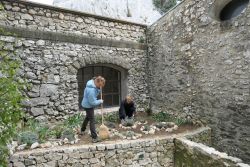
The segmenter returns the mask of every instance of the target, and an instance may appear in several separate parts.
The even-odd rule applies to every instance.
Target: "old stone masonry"
[[[128,93],[134,97],[139,111],[144,111],[150,108],[153,112],[164,111],[176,116],[201,122],[212,128],[212,145],[219,150],[241,158],[246,162],[250,163],[250,125],[249,121],[250,115],[250,18],[250,11],[249,0],[238,1],[234,0],[184,0],[151,26],[113,19],[65,9],[33,3],[22,0],[2,0],[1,3],[3,7],[0,11],[0,28],[10,33],[0,32],[0,41],[5,43],[3,50],[14,52],[17,58],[21,60],[22,65],[19,75],[27,80],[31,87],[26,93],[29,98],[25,103],[27,116],[46,121],[56,121],[79,112],[79,105],[85,81],[95,74],[98,69],[112,78],[109,82],[115,82],[118,86],[112,95],[107,94],[105,102],[110,106],[116,106]],[[197,148],[204,148],[204,146],[196,145],[185,140],[179,140],[174,143],[184,145],[176,148],[184,150],[191,145]]]

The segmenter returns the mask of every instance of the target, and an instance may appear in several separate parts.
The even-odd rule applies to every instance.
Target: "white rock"
[[[147,133],[152,134],[156,133],[155,132],[155,131],[156,130],[152,129]]]
[[[174,125],[173,130],[177,130],[178,128],[178,126],[176,125]]]
[[[168,132],[172,132],[174,130],[172,128],[168,128],[164,131]]]
[[[23,145],[19,145],[17,148],[17,150],[22,151],[20,150],[24,150],[27,145],[28,144],[21,144]]]
[[[56,142],[55,141],[52,145],[52,147],[55,147],[60,145]]]
[[[62,141],[66,144],[70,143],[68,142],[70,141],[66,138]]]
[[[37,142],[36,142],[32,144],[30,148],[33,149],[38,148],[39,147],[39,143]]]
[[[59,15],[59,19],[63,20],[64,18],[64,16],[61,12]]]
[[[9,144],[9,149],[15,151],[15,150],[18,145],[17,141],[12,141],[10,145]]]
[[[41,46],[45,45],[45,41],[43,40],[38,40],[36,43],[36,45]]]
[[[79,23],[82,23],[83,21],[83,19],[79,17],[75,20]]]
[[[23,18],[21,19],[28,20],[33,20],[33,17],[29,14],[24,14],[20,16]]]
[[[77,138],[75,141],[75,143],[77,143],[81,140]]]
[[[47,142],[40,145],[42,148],[47,148],[52,147],[52,146],[51,142]]]

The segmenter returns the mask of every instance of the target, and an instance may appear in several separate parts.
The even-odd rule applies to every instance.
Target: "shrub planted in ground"
[[[45,126],[40,126],[42,127],[38,128],[37,132],[39,137],[39,141],[41,142],[45,142],[46,140],[47,138],[48,140],[49,134],[49,127]]]
[[[65,139],[66,138],[70,141],[76,140],[75,139],[75,133],[73,129],[68,128],[64,130],[63,130],[62,134],[61,139]]]
[[[104,121],[107,122],[118,123],[119,121],[117,113],[112,113],[108,114],[105,114],[104,117]],[[97,115],[95,118],[96,123],[100,124],[101,122],[102,124],[102,116],[101,115]]]
[[[28,119],[26,123],[24,123],[24,125],[23,129],[27,129],[31,131],[35,131],[41,126],[39,122],[37,120],[33,119]]]
[[[149,108],[148,107],[145,111],[149,117],[150,116],[153,114],[151,109]]]
[[[76,114],[70,117],[64,121],[64,126],[68,127],[69,128],[74,128],[80,126],[80,125],[83,121],[83,117],[82,114],[78,113],[79,114]]]
[[[172,121],[172,116],[169,114],[165,112],[161,111],[161,112],[153,114],[153,119],[158,122],[165,122]]]
[[[105,115],[105,121],[114,122],[112,123],[117,123],[118,121],[118,115],[116,113],[113,113]]]
[[[65,128],[64,126],[59,124],[60,125],[57,125],[50,129],[49,134],[48,135],[53,138],[60,139],[62,135],[62,133]]]
[[[39,138],[38,134],[37,134],[34,132],[29,131],[25,131],[20,133],[19,132],[18,138],[18,142],[21,144],[26,144],[30,146],[31,145],[36,142],[38,142]]]

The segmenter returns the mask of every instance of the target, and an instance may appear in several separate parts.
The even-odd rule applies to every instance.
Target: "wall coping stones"
[[[126,24],[135,25],[143,27],[147,27],[147,25],[146,24],[142,24],[133,22],[120,19],[116,19],[99,15],[91,14],[86,12],[82,12],[74,10],[72,10],[60,7],[53,6],[39,3],[26,1],[24,0],[4,0],[12,3],[14,2],[29,6],[38,7],[55,11],[60,12],[70,13],[73,14],[81,16],[93,17],[94,18],[104,20],[115,22]]]
[[[220,152],[211,147],[209,147],[201,143],[197,143],[184,138],[176,138],[174,142],[180,144],[189,150],[194,150],[195,152],[199,152],[199,154],[202,154],[208,156],[212,159],[216,161],[220,160],[223,161],[224,161],[225,166],[232,166],[227,164],[235,164],[236,166],[243,167],[250,167],[248,164],[246,164],[242,163],[242,160],[238,158],[230,156],[226,153],[222,152]],[[194,161],[196,161],[195,158]]]
[[[0,25],[0,27],[5,31],[1,31],[0,32],[1,35],[9,36],[3,32],[9,32],[12,37],[14,33],[17,37],[29,38],[34,39],[39,39],[54,41],[64,42],[80,44],[86,44],[93,45],[110,47],[123,48],[130,48],[135,49],[146,50],[147,46],[147,45],[135,42],[117,40],[109,39],[103,39],[92,37],[84,36],[82,35],[68,34],[56,32],[43,31],[37,30],[33,30],[25,28],[6,26]]]
[[[173,141],[176,137],[177,138],[185,137],[193,135],[197,136],[202,133],[205,132],[211,133],[211,129],[208,127],[202,127],[192,131],[179,134],[169,135],[163,136],[159,136],[152,138],[153,139],[148,138],[133,140],[118,140],[114,142],[115,141],[105,141],[101,143],[95,144],[86,145],[66,146],[55,147],[51,148],[41,149],[29,150],[15,153],[14,156],[25,155],[38,155],[36,154],[47,152],[47,153],[56,152],[73,152],[73,150],[81,150],[81,152],[88,151],[105,150],[109,150],[123,148],[128,148],[140,145],[149,146],[158,142],[159,141],[165,141],[166,144],[168,142],[165,140],[169,140]]]

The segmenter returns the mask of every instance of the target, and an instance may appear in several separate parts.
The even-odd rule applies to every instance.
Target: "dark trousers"
[[[130,117],[129,118],[133,116],[134,112],[135,111],[130,110],[126,111],[128,110],[125,110],[126,116]]]
[[[84,109],[86,112],[86,116],[84,121],[83,122],[81,129],[81,131],[85,131],[87,126],[88,122],[90,122],[90,125],[91,137],[95,139],[96,137],[97,139],[97,135],[95,125],[94,109],[95,108],[84,108]]]
[[[133,116],[134,112],[135,111],[129,110],[125,110],[125,114],[123,113],[124,114],[120,114],[120,116],[119,116],[121,120],[127,118],[125,117],[131,118]],[[118,111],[121,113],[121,110]]]

